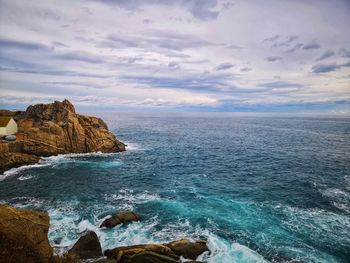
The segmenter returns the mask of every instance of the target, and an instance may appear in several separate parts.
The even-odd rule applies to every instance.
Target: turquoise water
[[[84,230],[89,229],[96,231],[104,249],[139,243],[164,242],[181,238],[208,239],[212,255],[202,255],[200,259],[210,262],[291,262],[292,258],[308,262],[348,262],[350,255],[350,118],[340,118],[245,116],[234,114],[158,114],[106,113],[99,115],[105,119],[112,131],[128,144],[128,152],[113,154],[89,154],[65,155],[46,158],[40,164],[11,170],[0,176],[0,202],[22,207],[40,208],[48,211],[51,217],[49,238],[57,253],[62,253],[70,247]],[[110,213],[131,208],[142,216],[142,221],[102,231],[97,227]]]

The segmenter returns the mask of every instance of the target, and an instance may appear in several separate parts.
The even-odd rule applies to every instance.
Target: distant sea
[[[100,153],[63,155],[46,158],[39,164],[13,169],[0,176],[0,202],[18,206],[47,210],[51,217],[49,238],[57,253],[62,253],[72,245],[83,231],[88,229],[96,231],[102,243],[103,249],[142,243],[160,243],[182,238],[207,239],[212,253],[203,255],[200,259],[207,262],[224,263],[261,262],[291,262],[294,258],[306,262],[350,262],[350,118],[331,117],[273,116],[248,116],[237,114],[195,113],[148,113],[89,113],[102,117],[119,139],[129,144],[126,152],[113,154]],[[133,210],[141,215],[142,221],[106,230],[97,227],[111,213],[122,210]]]

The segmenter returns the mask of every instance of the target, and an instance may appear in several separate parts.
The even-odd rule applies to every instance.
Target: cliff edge
[[[77,114],[73,105],[67,99],[61,102],[57,101],[53,103],[32,105],[28,107],[26,111],[18,111],[14,112],[8,111],[0,111],[0,113],[12,116],[18,125],[18,132],[16,135],[16,141],[10,142],[0,141],[0,174],[8,169],[19,166],[38,162],[40,158],[60,154],[97,152],[99,151],[107,153],[125,151],[125,144],[121,142],[109,131],[107,126],[102,119],[83,115]]]

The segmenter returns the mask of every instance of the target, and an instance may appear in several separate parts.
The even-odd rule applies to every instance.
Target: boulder
[[[189,259],[196,260],[198,256],[207,251],[210,251],[208,247],[207,246],[206,241],[201,240],[194,242],[192,242],[186,239],[181,239],[183,240],[178,240],[169,243],[165,245],[170,248],[176,255],[181,256],[187,259]]]
[[[8,135],[3,138],[7,141],[15,141],[16,139],[16,135]]]
[[[138,245],[122,247],[118,247],[111,250],[106,250],[105,254],[108,258],[115,259],[117,263],[137,263],[141,262],[144,263],[148,262],[163,263],[171,263],[180,262],[179,260],[180,258],[168,247],[163,245],[155,244],[148,244],[144,245]]]
[[[122,212],[114,214],[109,218],[103,221],[103,222],[100,226],[100,227],[104,227],[111,228],[117,225],[124,223],[135,221],[139,221],[140,219],[139,215],[131,211],[125,211],[127,212]]]
[[[23,209],[18,209],[4,205],[0,205],[0,262],[17,263],[45,263],[50,262],[53,258],[53,250],[49,243],[47,236],[49,228],[49,217],[46,212],[42,212]]]
[[[107,125],[99,118],[81,115],[76,112],[74,107],[67,99],[61,102],[57,101],[50,104],[40,104],[29,106],[26,111],[13,112],[12,115],[18,126],[17,141],[0,142],[0,144],[9,144],[6,146],[0,146],[0,155],[7,153],[19,153],[33,156],[38,159],[42,156],[50,156],[60,154],[97,152],[99,151],[107,153],[125,151],[125,145],[116,138],[108,129]],[[0,161],[0,171],[6,170],[9,166],[4,167]],[[21,161],[26,164],[26,157]],[[13,165],[15,166],[20,162],[16,161]],[[11,144],[16,144],[16,147],[12,147]]]
[[[104,256],[103,255],[100,243],[98,238],[95,232],[91,231],[89,231],[78,239],[78,240],[74,245],[68,252],[66,256],[67,259],[89,259],[96,258]]]

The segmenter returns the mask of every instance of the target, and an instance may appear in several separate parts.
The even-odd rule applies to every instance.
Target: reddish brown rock
[[[34,159],[38,160],[41,156],[48,156],[60,154],[97,152],[99,151],[107,153],[125,151],[125,145],[116,138],[108,129],[107,125],[99,118],[86,116],[77,114],[74,107],[67,99],[62,102],[56,101],[50,104],[41,104],[29,106],[25,112],[13,112],[11,113],[18,125],[17,141],[13,142],[0,142],[0,155],[7,154],[6,161],[0,163],[0,173],[9,168],[17,166],[21,164],[32,163]],[[0,110],[2,114],[10,114],[9,111]],[[35,156],[28,159],[28,155]],[[11,160],[13,160],[13,166],[11,166]],[[22,162],[19,160],[23,156]],[[17,155],[20,153],[25,155]]]
[[[109,218],[103,221],[103,222],[100,226],[100,227],[104,227],[111,228],[117,225],[134,221],[139,221],[140,219],[139,215],[131,211],[125,211],[127,212],[122,212],[114,214]]]
[[[53,250],[50,245],[47,236],[49,228],[49,218],[48,213],[29,210],[17,209],[4,205],[0,205],[0,262],[15,263],[45,263],[53,261]]]
[[[196,260],[198,256],[207,251],[209,251],[209,249],[207,246],[206,241],[201,240],[194,242],[192,242],[186,239],[181,239],[183,240],[179,240],[171,242],[167,244],[166,244],[176,255],[181,256],[187,259],[189,259]]]
[[[150,263],[152,262],[157,263],[175,263],[180,262],[178,256],[168,247],[163,245],[157,244],[148,244],[146,245],[139,245],[120,247],[115,248],[111,250],[106,250],[105,254],[108,258],[116,260],[117,263]]]
[[[101,246],[98,238],[95,232],[91,231],[89,231],[78,239],[78,240],[74,245],[68,252],[66,257],[68,258],[77,259],[87,259],[98,258],[103,256]]]

